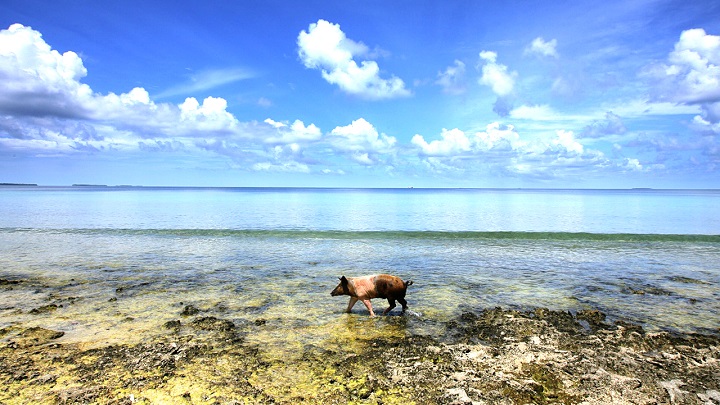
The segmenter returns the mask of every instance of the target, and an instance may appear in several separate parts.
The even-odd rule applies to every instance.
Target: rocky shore
[[[328,347],[309,344],[284,356],[266,356],[263,345],[248,339],[249,334],[268,326],[263,318],[241,328],[233,322],[192,311],[166,324],[153,340],[134,345],[114,345],[85,349],[81,345],[57,343],[63,333],[38,327],[11,326],[0,331],[0,404],[58,403],[132,404],[137,403],[249,404],[294,404],[299,403],[346,404],[720,404],[720,335],[712,333],[704,335],[644,331],[641,327],[623,322],[607,323],[603,313],[591,309],[573,314],[540,308],[526,312],[497,308],[462,315],[441,325],[444,331],[436,336],[407,335],[402,337],[372,338],[355,344],[353,350],[341,350],[342,344]],[[405,317],[390,317],[389,322],[408,322]]]

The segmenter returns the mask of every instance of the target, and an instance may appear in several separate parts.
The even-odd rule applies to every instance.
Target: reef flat
[[[257,336],[272,323],[262,317],[244,326],[232,321],[198,313],[191,308],[178,319],[166,323],[156,335],[139,343],[87,347],[80,343],[60,343],[63,333],[39,327],[8,326],[0,331],[0,404],[50,403],[97,403],[101,404],[170,403],[217,404],[486,404],[716,404],[720,402],[720,337],[717,333],[689,334],[644,331],[641,327],[620,321],[607,324],[605,314],[589,309],[574,314],[538,308],[527,312],[497,308],[463,314],[442,324],[435,335],[402,334],[361,339],[350,335],[336,335],[330,345],[306,343],[296,347],[269,350]],[[392,316],[383,318],[402,329],[406,317]],[[351,321],[362,315],[344,315]]]

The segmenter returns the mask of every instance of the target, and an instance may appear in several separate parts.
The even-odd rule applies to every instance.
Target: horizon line
[[[451,187],[420,187],[410,186],[402,187],[398,186],[392,187],[364,187],[342,186],[208,186],[186,185],[131,185],[121,184],[117,185],[95,184],[77,183],[66,185],[49,185],[34,183],[26,183],[0,182],[0,187],[55,188],[64,188],[89,189],[93,188],[104,189],[130,189],[135,188],[140,189],[145,188],[149,189],[153,188],[158,189],[316,189],[320,190],[325,189],[330,190],[334,189],[359,190],[531,190],[554,190],[619,191],[670,191],[677,190],[720,191],[720,188],[664,188],[642,187],[614,188],[590,188],[568,187],[469,187],[465,186]]]

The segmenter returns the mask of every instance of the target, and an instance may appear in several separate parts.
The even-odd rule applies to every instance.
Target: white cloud
[[[195,98],[191,97],[185,100],[180,106],[180,121],[189,127],[189,131],[209,131],[207,132],[224,131],[233,132],[238,127],[239,122],[231,113],[227,111],[227,102],[224,98],[206,97],[201,105]]]
[[[351,156],[354,161],[363,165],[370,166],[375,164],[376,162],[372,159],[368,153],[353,153]]]
[[[455,60],[453,65],[446,68],[445,72],[439,72],[437,81],[435,83],[443,87],[443,91],[448,94],[458,95],[466,92],[465,74],[466,68],[464,63],[459,60]]]
[[[624,134],[627,130],[621,117],[611,111],[608,111],[605,116],[605,120],[598,120],[593,122],[592,124],[586,125],[580,135],[581,137],[592,138],[599,138],[608,136]]]
[[[701,106],[693,105],[678,104],[674,102],[655,102],[643,99],[634,99],[636,100],[627,101],[616,104],[606,106],[606,108],[621,116],[631,118],[647,116],[682,115],[689,115],[701,113]]]
[[[562,148],[568,152],[577,154],[581,154],[585,151],[583,145],[576,141],[574,135],[572,131],[559,130],[555,133],[557,134],[557,138],[552,140],[552,145],[558,146]]]
[[[558,115],[549,105],[535,105],[533,106],[523,105],[514,109],[510,113],[510,117],[514,119],[535,120],[555,120]]]
[[[198,72],[190,76],[187,82],[179,84],[157,94],[156,98],[162,98],[180,95],[187,95],[208,90],[239,81],[249,79],[255,77],[255,73],[248,69],[243,67],[231,67],[227,68],[212,69]]]
[[[293,161],[289,161],[291,162],[280,163],[262,162],[254,164],[251,168],[255,171],[282,172],[287,172],[310,173],[310,168],[305,164]]]
[[[556,130],[552,135],[537,137],[531,141],[524,140],[512,126],[495,122],[486,126],[485,130],[471,135],[457,129],[441,131],[440,138],[428,142],[420,135],[415,135],[411,142],[418,149],[422,161],[432,172],[461,173],[480,170],[501,175],[541,177],[556,177],[582,169],[587,171],[608,170],[628,170],[627,161],[620,161],[614,164],[601,152],[587,148],[577,139],[572,131]]]
[[[264,121],[276,130],[274,133],[263,140],[267,143],[276,144],[287,144],[301,142],[309,142],[318,140],[321,138],[322,134],[321,130],[313,124],[306,126],[301,120],[296,120],[290,125],[286,122],[277,122],[269,118]]]
[[[379,66],[375,61],[363,60],[359,64],[353,59],[357,56],[365,56],[369,52],[367,46],[360,42],[356,42],[346,37],[340,26],[321,19],[316,23],[310,24],[308,31],[301,31],[297,40],[299,56],[307,68],[320,69],[324,79],[330,83],[338,85],[345,92],[364,98],[374,100],[410,96],[410,91],[406,89],[403,80],[395,76],[385,79],[381,78]]]
[[[497,53],[490,51],[482,51],[479,55],[483,61],[482,71],[482,75],[479,81],[480,84],[490,87],[495,94],[501,97],[508,96],[513,92],[517,72],[508,72],[507,66],[497,63]]]
[[[526,145],[520,141],[519,136],[512,125],[503,126],[499,123],[495,122],[486,126],[485,131],[481,131],[469,136],[464,132],[456,128],[451,130],[443,129],[440,135],[440,139],[427,142],[422,135],[417,134],[411,139],[411,143],[420,149],[421,153],[426,156],[443,157],[453,157],[479,155],[491,150],[510,150],[519,148]]]
[[[510,119],[533,121],[552,123],[553,122],[564,123],[563,125],[575,124],[576,125],[585,125],[589,121],[599,120],[603,118],[607,118],[607,110],[595,110],[570,114],[558,111],[546,104],[540,105],[522,105],[513,109],[509,114]],[[610,106],[606,108],[615,112],[616,108],[624,113],[618,115],[627,116],[628,109],[626,104]]]
[[[87,73],[79,56],[73,52],[60,53],[45,43],[40,33],[31,28],[16,24],[0,32],[0,108],[0,142],[5,148],[22,149],[39,153],[116,150],[175,150],[194,146],[234,158],[244,158],[254,154],[263,154],[266,144],[281,145],[315,141],[321,137],[321,130],[312,124],[306,125],[300,121],[276,125],[253,122],[240,122],[228,109],[227,100],[217,97],[206,97],[201,102],[190,96],[181,104],[155,103],[145,89],[138,87],[121,94],[109,93],[105,95],[94,93],[89,86],[79,82]],[[205,76],[205,83],[221,83],[217,72]],[[232,72],[225,72],[237,79]]]
[[[584,132],[558,131],[558,127],[581,129],[591,122],[598,124],[587,131],[605,132],[624,128],[618,116],[629,118],[645,115],[692,114],[696,116],[691,125],[704,131],[719,133],[720,104],[708,101],[707,92],[700,97],[679,105],[677,99],[658,102],[637,101],[602,109],[584,116],[561,114],[547,105],[521,106],[511,110],[510,117],[519,120],[542,121],[536,125],[554,126],[547,132],[527,132],[524,139],[512,126],[493,123],[478,132],[464,132],[459,129],[444,130],[433,140],[415,134],[408,148],[403,148],[395,137],[384,134],[363,118],[324,134],[314,124],[301,121],[277,121],[269,118],[262,122],[241,122],[228,109],[227,100],[218,97],[188,98],[182,103],[155,102],[146,89],[138,87],[124,93],[98,94],[82,81],[87,73],[81,58],[73,52],[59,53],[44,42],[40,33],[22,25],[14,25],[0,34],[0,150],[29,151],[42,156],[113,151],[184,153],[210,152],[227,159],[233,167],[263,171],[346,173],[338,168],[321,166],[324,157],[337,154],[349,161],[368,166],[389,163],[419,161],[434,171],[488,170],[493,173],[550,173],[554,171],[615,167],[624,170],[648,170],[653,164],[633,158],[611,163],[599,152],[582,143]],[[355,94],[370,98],[371,91],[379,91],[378,81],[390,86],[390,81],[381,79],[375,62],[356,64],[354,58],[371,55],[365,44],[346,39],[338,26],[325,22],[328,32],[343,35],[309,39],[306,62],[337,82],[346,91],[351,88],[349,82],[359,84]],[[716,62],[714,36],[704,40],[687,41],[697,54],[706,56],[695,61],[684,55],[672,60],[688,69],[685,76],[679,73],[672,80],[702,73],[707,77],[703,83],[711,83]],[[489,86],[500,98],[512,96],[517,75],[498,63],[495,52],[484,52],[479,55],[484,62],[481,84]],[[437,83],[447,89],[460,84],[465,67],[459,60],[439,74]],[[704,150],[717,150],[715,143],[707,143]],[[346,67],[335,76],[332,67]],[[523,122],[523,128],[531,128],[535,123]],[[611,109],[617,116],[602,116]],[[343,74],[349,83],[341,84]],[[695,89],[681,84],[680,88]]]
[[[45,116],[84,117],[86,113],[85,109],[92,96],[92,91],[88,86],[78,81],[88,73],[80,57],[71,51],[61,54],[46,44],[39,32],[19,24],[13,24],[6,30],[0,31],[0,100],[0,111],[29,116]]]
[[[383,133],[379,133],[375,127],[363,118],[359,118],[346,126],[339,126],[333,129],[324,140],[330,143],[335,150],[342,152],[350,159],[358,163],[365,165],[376,165],[393,158],[397,152],[396,148],[397,140],[395,137],[389,136]]]
[[[712,121],[704,118],[701,115],[695,116],[691,122],[691,127],[696,130],[700,132],[708,132],[718,134],[720,134],[720,122],[716,121]]]
[[[678,85],[671,97],[675,101],[690,103],[720,102],[720,36],[709,35],[702,29],[692,29],[682,32],[679,41],[675,44],[675,48],[670,54],[667,60],[671,63],[665,70],[666,75],[673,78],[674,83]]]
[[[429,156],[452,156],[461,154],[471,150],[471,144],[470,140],[463,131],[456,128],[451,130],[443,129],[440,135],[441,139],[432,141],[428,143],[421,135],[417,134],[411,139],[411,143],[419,147],[424,155]]]
[[[549,41],[545,41],[542,37],[536,37],[532,42],[525,50],[525,54],[532,54],[541,56],[557,58],[559,57],[558,53],[556,49],[557,45],[557,40],[553,39]]]
[[[700,105],[702,109],[702,119],[712,124],[720,122],[720,117],[713,113],[720,104],[720,36],[707,34],[702,28],[686,30],[682,32],[678,41],[668,56],[667,63],[653,65],[645,72],[645,76],[651,79],[655,96],[658,101],[691,105]]]
[[[634,158],[628,158],[624,161],[626,169],[633,171],[642,171],[643,167],[639,160]]]
[[[385,134],[380,134],[375,127],[363,118],[359,118],[358,120],[354,120],[350,125],[344,126],[339,126],[332,130],[328,138],[337,148],[348,151],[378,153],[393,153],[397,142],[396,138]]]

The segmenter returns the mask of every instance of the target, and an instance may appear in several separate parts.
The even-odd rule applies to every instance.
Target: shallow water
[[[242,327],[262,319],[264,332],[249,338],[281,344],[316,344],[346,333],[437,334],[437,324],[465,311],[497,306],[525,308],[540,306],[569,311],[595,307],[611,315],[642,324],[651,329],[712,330],[720,323],[720,244],[710,242],[593,240],[503,239],[444,236],[399,238],[397,234],[337,238],[278,233],[268,236],[233,234],[215,236],[197,232],[122,234],[106,232],[16,230],[0,232],[2,278],[27,281],[1,288],[0,328],[18,322],[67,332],[63,341],[86,342],[132,341],[161,330],[164,323],[171,320],[190,321],[180,314],[188,304],[200,309],[200,315],[230,319]],[[328,295],[340,275],[350,276],[387,271],[415,281],[407,293],[411,312],[401,323],[395,317],[366,320],[367,310],[358,303],[352,316],[343,314],[348,298]],[[51,313],[33,314],[32,310],[52,303],[60,307]],[[374,306],[383,310],[388,303],[374,299]]]
[[[647,328],[716,332],[720,319],[720,243],[717,213],[706,208],[719,197],[714,193],[660,195],[563,192],[526,193],[412,192],[311,191],[230,192],[225,190],[82,190],[1,190],[3,216],[0,220],[0,279],[23,281],[0,286],[0,328],[22,323],[66,332],[61,341],[96,345],[119,342],[137,342],[164,331],[163,324],[174,319],[189,322],[196,316],[212,316],[232,320],[242,331],[260,323],[246,339],[266,345],[268,356],[285,356],[300,353],[305,345],[345,345],[379,336],[401,336],[408,333],[438,336],[443,333],[441,323],[465,311],[498,306],[516,308],[546,307],[557,310],[601,309],[612,317],[639,323]],[[392,273],[415,282],[408,291],[409,314],[369,319],[364,305],[356,304],[352,315],[343,314],[348,298],[329,296],[340,275],[352,276],[382,272]],[[645,207],[656,216],[672,210],[670,217],[647,222],[644,214],[635,217],[633,204]],[[622,216],[605,207],[606,202],[625,202]],[[181,314],[188,304],[201,310],[188,318]],[[373,299],[374,308],[383,310],[388,303]],[[657,204],[677,201],[673,210]],[[58,308],[33,313],[50,304]],[[553,221],[552,214],[567,213]]]

